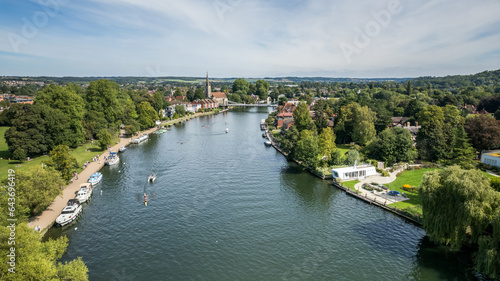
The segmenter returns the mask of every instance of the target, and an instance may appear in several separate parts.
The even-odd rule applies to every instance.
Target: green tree
[[[64,143],[65,137],[61,132],[64,132],[67,127],[67,119],[60,111],[52,109],[42,105],[36,105],[25,104],[21,105],[15,105],[10,108],[7,114],[11,119],[11,127],[5,133],[5,137],[9,150],[14,153],[18,149],[17,155],[21,155],[20,151],[24,150],[27,156],[35,156],[49,151],[58,144]]]
[[[97,135],[97,139],[99,142],[100,147],[102,150],[106,150],[109,144],[110,146],[111,142],[111,134],[105,129],[101,129],[101,130]]]
[[[73,86],[62,87],[51,84],[38,93],[35,99],[35,103],[38,105],[42,105],[57,110],[61,111],[67,121],[67,125],[64,131],[60,131],[59,134],[64,136],[64,140],[62,143],[71,147],[76,147],[84,142],[84,131],[82,123],[84,115],[84,108],[85,104],[83,99],[76,91],[78,89]]]
[[[500,145],[500,120],[496,120],[492,117],[488,115],[476,115],[466,119],[465,129],[470,140],[474,148],[480,152],[483,150],[488,150],[496,148]]]
[[[264,80],[260,80],[256,81],[256,86],[257,94],[261,100],[263,100],[267,99],[270,86],[270,84]]]
[[[206,98],[204,93],[204,89],[200,87],[196,89],[195,92],[194,96],[194,100],[204,99]]]
[[[306,165],[314,170],[318,164],[318,154],[319,152],[318,139],[312,131],[307,130],[303,130],[300,134],[300,138],[296,145],[295,150],[295,157],[298,161],[302,161]]]
[[[62,264],[57,262],[64,254],[68,245],[68,238],[63,236],[55,240],[50,239],[48,242],[41,242],[39,234],[28,228],[27,224],[21,223],[16,226],[16,270],[15,274],[7,272],[7,255],[9,252],[8,248],[4,246],[1,250],[1,258],[2,264],[0,272],[0,279],[10,281],[33,280],[88,280],[88,269],[81,258]],[[4,238],[9,235],[7,227],[1,227],[0,234]]]
[[[119,103],[118,97],[120,89],[117,83],[102,79],[100,80],[90,82],[85,92],[84,97],[86,104],[86,111],[85,118],[86,120],[91,119],[95,116],[99,118],[104,118],[105,122],[105,128],[110,128],[116,130],[119,126],[121,122],[120,118],[123,116],[122,108]],[[96,135],[103,127],[97,126],[84,127],[92,135]],[[92,125],[93,123],[86,122],[87,125]]]
[[[247,94],[249,90],[249,86],[248,82],[244,79],[237,79],[233,82],[232,89],[233,93],[235,93],[239,91],[242,91],[245,95]]]
[[[378,135],[375,141],[372,142],[367,148],[369,157],[375,159],[385,161],[389,167],[398,162],[404,161],[406,162],[414,160],[416,158],[417,154],[413,146],[411,135],[408,130],[398,127],[393,127],[395,128],[385,130]]]
[[[296,145],[300,138],[300,134],[295,125],[292,125],[285,133],[283,137],[281,138],[280,143],[281,148],[283,149],[286,154],[287,152],[287,158],[290,160],[294,158]]]
[[[424,227],[428,236],[434,241],[449,245],[455,248],[460,248],[468,239],[468,234],[470,233],[471,242],[476,243],[490,222],[492,221],[494,209],[491,207],[497,207],[500,202],[498,195],[489,185],[489,180],[478,170],[464,170],[456,166],[443,169],[442,171],[436,170],[424,174],[422,186],[420,190],[420,194],[422,201],[422,207],[424,218]]]
[[[347,156],[345,160],[345,164],[351,166],[355,164],[356,163],[361,163],[363,159],[358,151],[354,149],[352,149],[348,151]]]
[[[164,97],[162,93],[158,91],[156,91],[153,95],[154,102],[152,105],[154,109],[158,112],[163,109],[164,109]]]
[[[78,164],[75,158],[70,155],[70,148],[65,145],[59,145],[53,149],[50,153],[51,160],[47,164],[48,166],[52,166],[61,173],[63,179],[69,182],[73,176],[73,173],[76,168],[78,168]]]
[[[337,123],[335,127],[335,132],[341,143],[347,143],[353,141],[358,144],[363,146],[374,140],[376,133],[374,122],[376,119],[376,114],[366,106],[362,107],[357,103],[353,103],[341,107]]]
[[[466,133],[464,127],[459,128],[455,129],[455,140],[453,150],[453,158],[449,161],[458,165],[464,169],[470,169],[474,168],[473,161],[475,157],[475,150],[470,144]]]
[[[493,190],[487,177],[479,170],[464,170],[456,166],[452,166],[439,171],[437,170],[424,174],[422,186],[419,192],[421,198],[424,217],[424,227],[427,234],[433,241],[449,245],[458,249],[465,243],[478,243],[478,249],[474,256],[474,262],[476,269],[491,278],[500,278],[500,254],[498,250],[500,245],[500,193]],[[491,226],[493,234],[485,232]]]
[[[433,105],[426,108],[417,114],[417,118],[421,126],[417,136],[417,147],[419,155],[423,160],[436,161],[445,158],[447,148],[446,139],[444,132],[444,123],[445,125],[444,114],[442,108]]]
[[[299,103],[293,113],[294,123],[297,128],[298,131],[301,132],[304,130],[309,130],[312,128],[311,123],[312,125],[312,121],[308,107],[306,103]]]
[[[178,113],[178,114],[181,118],[182,116],[186,115],[186,110],[184,106],[180,105],[176,105],[175,108],[175,112]]]
[[[139,116],[138,121],[141,125],[141,129],[145,129],[154,127],[156,121],[160,119],[159,118],[158,114],[155,109],[151,106],[149,102],[144,101],[139,104],[138,109],[138,114]]]
[[[318,139],[319,152],[320,156],[327,156],[329,161],[331,158],[332,153],[336,150],[335,137],[335,136],[332,129],[327,127],[327,128],[323,129],[323,130],[319,136]]]

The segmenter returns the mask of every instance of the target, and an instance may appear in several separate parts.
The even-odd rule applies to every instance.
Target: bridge
[[[264,104],[253,104],[237,103],[232,101],[228,101],[228,105],[230,106],[243,107],[273,107],[278,106],[278,103]]]

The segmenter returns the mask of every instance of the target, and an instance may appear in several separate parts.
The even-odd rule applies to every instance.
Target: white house
[[[495,150],[497,151],[486,151],[482,153],[481,160],[482,163],[493,166],[500,167],[500,150]]]
[[[354,165],[356,166],[339,168],[332,169],[332,175],[335,179],[339,178],[344,181],[355,180],[363,179],[364,178],[377,175],[377,173],[375,167],[371,165],[358,165],[360,166]]]

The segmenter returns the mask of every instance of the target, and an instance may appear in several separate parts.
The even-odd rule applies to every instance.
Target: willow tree
[[[434,241],[445,244],[458,249],[465,243],[479,244],[479,249],[475,256],[476,269],[493,278],[499,277],[500,254],[498,246],[500,245],[500,194],[491,188],[489,180],[478,170],[465,170],[453,165],[440,171],[435,170],[424,175],[420,193],[424,218],[424,227],[428,236]],[[489,233],[490,226],[493,228],[493,234]]]

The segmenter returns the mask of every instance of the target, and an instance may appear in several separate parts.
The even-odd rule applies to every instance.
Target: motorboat
[[[76,195],[76,199],[81,203],[87,202],[90,198],[92,194],[93,191],[92,186],[90,183],[83,183],[85,184],[81,184],[80,188],[77,192]]]
[[[107,158],[106,162],[105,163],[105,164],[110,166],[113,165],[118,164],[119,160],[119,157],[116,152],[111,152]]]
[[[125,146],[121,146],[119,149],[119,152],[123,152],[127,149],[126,148]]]
[[[76,219],[81,213],[82,211],[82,207],[80,203],[77,199],[70,199],[67,204],[67,206],[63,209],[61,213],[56,219],[56,224],[62,226],[66,225],[70,223]]]
[[[267,138],[267,134],[265,133],[263,133],[262,136],[263,138]]]
[[[132,139],[132,143],[137,144],[147,141],[149,139],[149,135],[147,134],[145,134],[141,136],[133,140]]]
[[[156,174],[152,174],[148,176],[148,182],[154,182],[157,176]]]
[[[96,185],[102,181],[102,177],[103,177],[101,173],[99,172],[95,172],[97,173],[92,174],[89,179],[88,182],[89,183],[93,186]]]
[[[227,127],[225,130],[225,133],[228,133],[229,131],[229,129]]]
[[[272,142],[270,141],[266,141],[263,143],[267,146],[271,146],[272,144]]]

